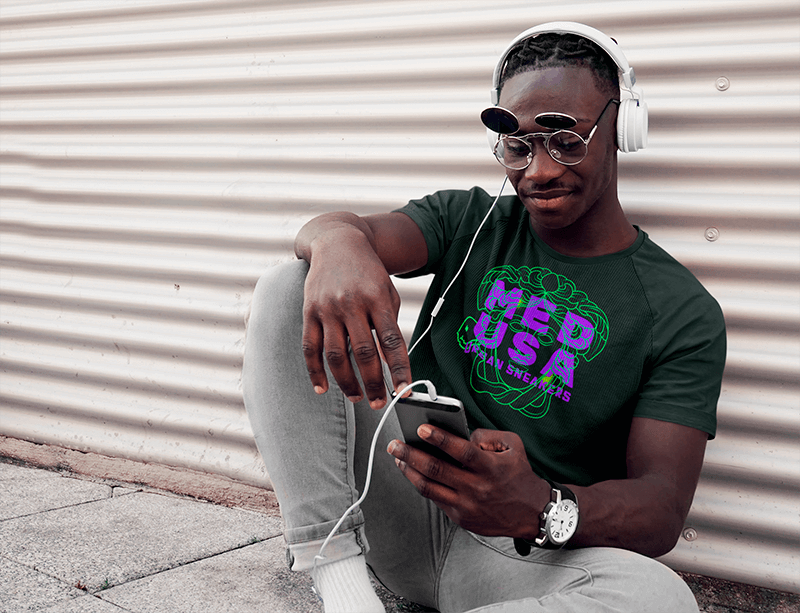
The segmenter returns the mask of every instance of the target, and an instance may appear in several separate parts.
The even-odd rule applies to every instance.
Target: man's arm
[[[646,418],[633,418],[627,452],[627,479],[602,482],[588,487],[568,486],[577,495],[580,511],[579,529],[569,543],[569,547],[607,546],[627,549],[653,557],[665,554],[673,548],[679,536],[693,497],[702,464],[708,434],[692,428]],[[397,441],[390,443],[389,452],[398,459],[400,468],[421,494],[433,500],[456,523],[478,534],[517,537],[532,540],[539,535],[539,515],[550,499],[550,486],[530,469],[521,439],[515,433],[477,429],[469,442],[436,428],[422,425],[419,434],[427,441],[439,447],[461,463],[465,468],[456,467]]]
[[[347,353],[349,341],[372,408],[382,408],[387,400],[379,352],[372,335],[373,328],[390,370],[396,391],[412,381],[407,349],[397,322],[400,299],[388,275],[417,270],[427,263],[427,246],[421,231],[413,220],[400,212],[360,217],[351,213],[329,213],[313,219],[300,230],[295,241],[295,254],[310,263],[304,291],[304,325],[302,347],[311,381],[318,394],[329,389],[323,359],[323,353],[334,377],[344,393],[354,402],[364,397]]]
[[[581,524],[577,533],[570,542],[570,546],[605,546],[627,548],[655,558],[672,550],[679,538],[695,492],[703,462],[708,434],[697,429],[648,418],[633,418],[627,449],[627,480],[601,482],[590,487],[570,487],[578,498],[581,512]]]
[[[311,263],[314,243],[323,238],[333,238],[335,231],[358,230],[367,238],[373,250],[378,256],[389,275],[401,274],[419,269],[427,264],[427,245],[419,226],[407,215],[397,212],[370,215],[361,217],[349,212],[335,212],[324,214],[312,219],[303,226],[296,237],[294,246],[297,257]]]

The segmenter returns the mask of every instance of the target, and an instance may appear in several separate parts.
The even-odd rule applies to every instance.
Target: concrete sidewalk
[[[141,487],[109,479],[80,477],[74,474],[28,467],[0,457],[0,613],[322,613],[323,607],[311,590],[309,575],[286,570],[281,521],[274,506],[258,504],[263,513],[210,503],[145,486]],[[799,596],[692,575],[683,575],[698,599],[702,613],[794,613],[800,610]],[[376,588],[389,613],[410,613],[428,610]]]
[[[323,607],[312,592],[308,575],[286,570],[280,517],[211,504],[153,489],[93,482],[44,470],[0,462],[0,613],[40,612],[45,613],[267,613],[323,612]],[[389,612],[424,610],[380,592]]]

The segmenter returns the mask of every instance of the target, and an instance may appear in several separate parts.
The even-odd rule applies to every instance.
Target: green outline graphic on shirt
[[[569,279],[546,268],[502,266],[488,272],[482,281],[477,296],[478,319],[467,317],[457,332],[458,344],[464,352],[473,356],[469,384],[476,393],[488,394],[498,403],[509,407],[533,419],[543,418],[548,412],[554,398],[569,402],[574,382],[574,373],[580,364],[594,359],[603,351],[609,336],[608,319],[601,309]],[[532,372],[526,367],[534,367]]]

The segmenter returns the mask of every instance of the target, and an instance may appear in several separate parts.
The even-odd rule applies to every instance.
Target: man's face
[[[568,227],[591,212],[598,214],[617,202],[616,181],[616,105],[612,105],[601,118],[597,130],[588,147],[588,154],[582,162],[573,166],[562,165],[551,158],[545,150],[541,138],[534,139],[534,156],[529,166],[523,170],[506,170],[509,179],[530,215],[534,228],[556,230]],[[573,116],[579,122],[571,130],[586,138],[605,105],[612,96],[597,88],[592,71],[587,67],[570,66],[549,68],[521,73],[508,80],[501,91],[499,105],[513,112],[519,121],[520,129],[516,135],[552,131],[537,124],[534,119],[540,113],[557,112]]]

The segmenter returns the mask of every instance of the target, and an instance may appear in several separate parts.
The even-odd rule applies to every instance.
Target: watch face
[[[553,506],[549,513],[546,523],[546,530],[549,540],[557,544],[562,544],[567,542],[576,531],[578,522],[578,508],[575,502],[571,500],[561,500],[558,504]]]

